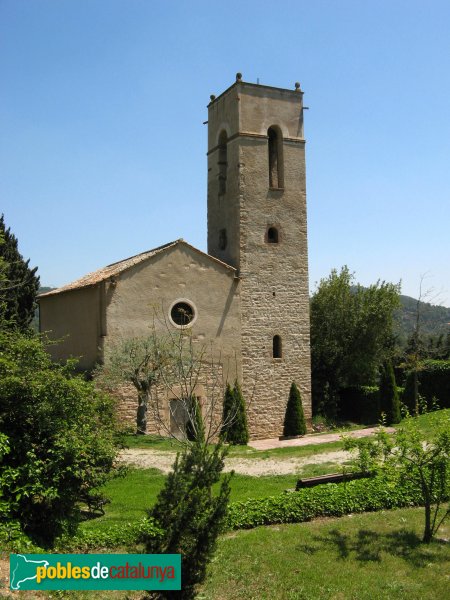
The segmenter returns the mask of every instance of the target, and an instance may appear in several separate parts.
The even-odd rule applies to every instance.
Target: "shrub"
[[[386,361],[381,368],[380,387],[379,396],[380,394],[380,405],[381,411],[385,413],[387,424],[395,424],[401,422],[400,403],[399,396],[395,380],[394,372],[391,361]]]
[[[194,394],[191,398],[190,402],[187,403],[188,409],[188,419],[186,425],[186,436],[189,441],[194,441],[199,438],[199,441],[203,441],[205,436],[205,430],[202,416],[201,407],[196,396]]]
[[[95,391],[93,385],[74,375],[71,364],[63,367],[53,364],[38,338],[3,332],[0,336],[0,430],[8,439],[8,448],[1,460],[0,494],[3,519],[18,520],[26,534],[41,544],[49,544],[65,530],[75,530],[79,517],[78,501],[82,494],[103,484],[112,468],[116,452],[116,437],[114,407],[111,399]]]
[[[351,386],[340,390],[341,408],[339,416],[342,419],[346,419],[362,423],[369,424],[377,423],[380,415],[380,407],[379,388],[376,386]]]
[[[223,440],[227,442],[227,435],[233,421],[235,413],[235,400],[233,390],[228,382],[227,384],[224,396],[223,407],[222,425],[220,435]]]
[[[294,436],[306,434],[306,426],[300,391],[294,381],[292,382],[289,395],[285,416],[283,432],[283,436]]]
[[[224,399],[223,412],[223,424],[221,434],[223,440],[233,445],[247,445],[249,437],[245,403],[240,387],[236,380],[233,390],[227,385]]]
[[[428,407],[431,407],[433,398],[437,398],[440,408],[450,408],[450,360],[424,360],[422,368],[419,372],[420,390],[421,395],[426,399]]]
[[[404,390],[402,398],[402,401],[405,406],[410,414],[414,414],[416,409],[415,402],[415,373],[412,371],[408,371],[406,375],[404,386]],[[420,381],[418,381],[419,391],[420,389]]]
[[[354,462],[354,466],[367,472],[384,474],[388,478],[393,479],[398,478],[406,480],[420,490],[421,503],[425,508],[425,523],[423,541],[429,543],[443,522],[450,514],[450,507],[445,508],[443,505],[450,495],[450,418],[444,415],[440,416],[435,415],[431,422],[433,429],[433,437],[425,441],[415,419],[409,418],[402,427],[398,428],[392,440],[383,428],[379,429],[373,439],[361,440],[346,438],[344,446],[347,450],[356,448],[359,454]]]
[[[178,455],[172,471],[168,476],[164,487],[160,493],[153,509],[148,511],[148,515],[163,532],[160,537],[143,536],[148,553],[181,553],[183,557],[182,566],[183,598],[194,598],[196,585],[202,582],[206,575],[206,568],[214,553],[218,536],[223,528],[230,491],[229,481],[231,474],[222,479],[218,496],[212,496],[212,486],[219,481],[223,469],[226,450],[220,445],[215,446],[211,452],[205,444],[195,441],[183,454]],[[180,597],[180,595],[172,592],[163,592],[164,597]]]
[[[138,543],[161,537],[163,533],[160,528],[156,526],[153,520],[148,518],[144,518],[140,520],[132,523],[128,522],[103,528],[101,530],[85,529],[79,529],[75,536],[64,535],[57,539],[55,547],[63,552],[72,550],[83,551],[101,548],[113,548],[122,546],[134,548]]]
[[[284,523],[291,523],[307,521],[317,517],[330,516],[336,517],[351,513],[420,505],[423,501],[420,489],[416,484],[405,479],[390,480],[385,477],[381,476],[377,478],[353,480],[345,483],[320,485],[315,487],[271,497],[254,499],[230,504],[228,511],[227,524],[230,529],[252,528],[257,526]]]

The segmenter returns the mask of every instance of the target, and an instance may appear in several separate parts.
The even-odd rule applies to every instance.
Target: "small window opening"
[[[218,169],[219,173],[218,177],[219,179],[219,195],[222,195],[226,193],[227,177],[227,135],[225,131],[222,131],[219,137]]]
[[[281,338],[278,334],[273,337],[273,358],[282,358],[282,343]]]
[[[194,311],[193,307],[189,304],[185,302],[178,302],[172,307],[170,315],[173,322],[177,325],[182,326],[186,326],[190,324],[194,318]]]
[[[269,227],[267,231],[267,242],[270,243],[276,244],[279,242],[279,238],[278,231],[275,227]]]
[[[219,249],[221,250],[225,250],[227,246],[227,233],[226,229],[220,229],[219,234]]]
[[[273,292],[273,297],[277,296],[276,295],[276,293],[274,290]]]
[[[284,186],[283,159],[283,148],[282,135],[278,128],[270,127],[268,130],[268,148],[269,170],[269,188],[282,189]]]

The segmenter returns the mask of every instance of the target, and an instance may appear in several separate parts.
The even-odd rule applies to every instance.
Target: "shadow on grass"
[[[344,560],[351,558],[361,562],[382,562],[382,553],[401,558],[416,568],[426,567],[430,562],[442,562],[448,559],[435,552],[443,542],[435,540],[429,545],[423,544],[420,537],[413,531],[404,529],[387,533],[382,533],[369,529],[360,529],[352,536],[335,529],[329,531],[326,535],[313,537],[313,544],[306,544],[297,546],[297,550],[306,554],[314,554],[324,547],[336,550],[339,559]]]

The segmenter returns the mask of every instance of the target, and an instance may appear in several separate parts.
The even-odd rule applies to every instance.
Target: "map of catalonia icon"
[[[27,581],[35,580],[37,576],[37,567],[41,566],[45,567],[49,566],[49,562],[45,560],[32,560],[20,554],[10,554],[10,590],[20,590],[23,583]]]

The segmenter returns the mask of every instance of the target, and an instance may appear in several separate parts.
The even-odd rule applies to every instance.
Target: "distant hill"
[[[444,335],[450,331],[450,308],[441,306],[433,305],[429,303],[420,302],[420,332],[424,337]],[[408,296],[400,295],[401,308],[396,311],[394,316],[395,324],[400,344],[404,345],[414,330],[416,322],[417,308],[417,299]]]
[[[38,292],[38,294],[40,294],[48,292],[53,290],[57,288],[53,287],[40,286]]]

